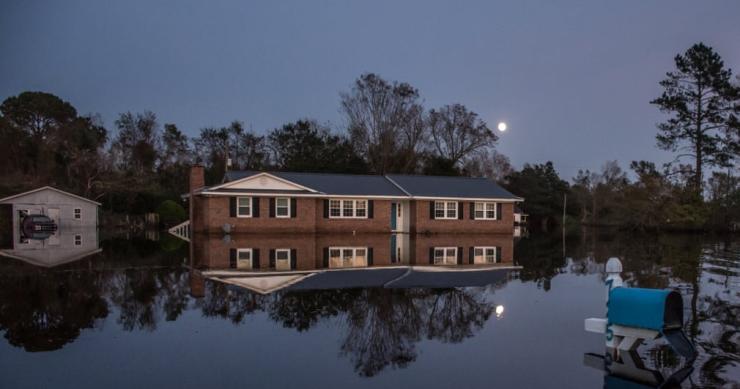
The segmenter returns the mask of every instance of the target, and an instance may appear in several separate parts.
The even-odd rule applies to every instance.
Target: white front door
[[[50,245],[59,245],[60,241],[59,236],[60,209],[56,208],[48,208],[46,213],[48,217],[54,221],[57,225],[57,230],[53,232],[53,233],[48,239],[47,243]]]

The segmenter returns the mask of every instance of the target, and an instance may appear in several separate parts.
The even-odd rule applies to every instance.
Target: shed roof
[[[17,198],[45,190],[49,190],[57,192],[67,196],[88,202],[95,204],[99,206],[102,205],[99,203],[81,196],[76,195],[50,186],[45,186],[25,192],[10,196],[0,199],[0,203],[4,203]]]

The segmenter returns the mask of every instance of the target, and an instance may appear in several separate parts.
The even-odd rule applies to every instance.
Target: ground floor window
[[[291,270],[290,261],[291,253],[291,249],[275,249],[275,270]]]
[[[448,265],[457,264],[457,247],[434,247],[434,265]]]
[[[237,268],[244,268],[249,269],[253,268],[253,252],[251,248],[244,248],[240,249],[237,249]]]
[[[474,247],[474,264],[489,264],[496,263],[496,247]]]
[[[367,255],[367,247],[329,247],[329,267],[332,268],[355,267],[363,267],[368,266]]]

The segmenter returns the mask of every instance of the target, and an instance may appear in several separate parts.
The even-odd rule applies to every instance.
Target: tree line
[[[498,137],[478,114],[458,103],[430,109],[424,107],[419,90],[406,82],[389,81],[374,73],[362,74],[347,90],[340,93],[340,111],[346,126],[337,130],[311,119],[298,120],[264,132],[252,131],[236,120],[226,127],[206,127],[190,138],[173,123],[160,123],[153,111],[120,113],[111,130],[106,128],[98,115],[80,115],[71,104],[49,93],[28,91],[8,98],[0,105],[0,140],[7,148],[0,156],[1,194],[12,193],[41,185],[54,185],[103,202],[105,208],[116,212],[137,213],[152,211],[165,199],[175,199],[187,190],[188,168],[196,162],[205,166],[207,183],[219,182],[227,168],[238,169],[379,174],[392,173],[443,175],[484,176],[495,180],[527,200],[521,206],[537,225],[552,225],[562,221],[564,198],[568,198],[566,214],[574,221],[598,225],[617,225],[635,228],[670,226],[681,228],[703,228],[713,225],[728,225],[739,220],[738,178],[734,176],[740,151],[740,82],[712,49],[700,42],[675,58],[676,69],[667,73],[661,84],[664,92],[651,103],[671,117],[658,125],[657,147],[675,152],[676,160],[660,168],[650,161],[635,161],[630,164],[634,181],[614,162],[607,162],[599,172],[581,171],[570,183],[560,178],[552,163],[526,165],[515,171],[507,157],[496,150]]]

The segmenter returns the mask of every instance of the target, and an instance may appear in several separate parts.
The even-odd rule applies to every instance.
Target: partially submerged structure
[[[270,233],[277,232],[324,233],[348,232],[365,233],[491,233],[512,234],[514,227],[514,205],[524,199],[510,193],[491,180],[483,178],[402,175],[359,175],[315,173],[241,171],[228,171],[222,183],[212,186],[205,186],[203,167],[193,166],[190,178],[190,223],[192,232],[221,233]]]
[[[77,260],[100,251],[97,227],[99,203],[49,186],[45,186],[26,192],[0,199],[0,207],[2,214],[3,231],[7,231],[7,236],[0,245],[0,255],[17,259],[39,266],[50,267]],[[30,218],[50,220],[54,225],[53,229],[34,229],[33,224],[23,223]]]

